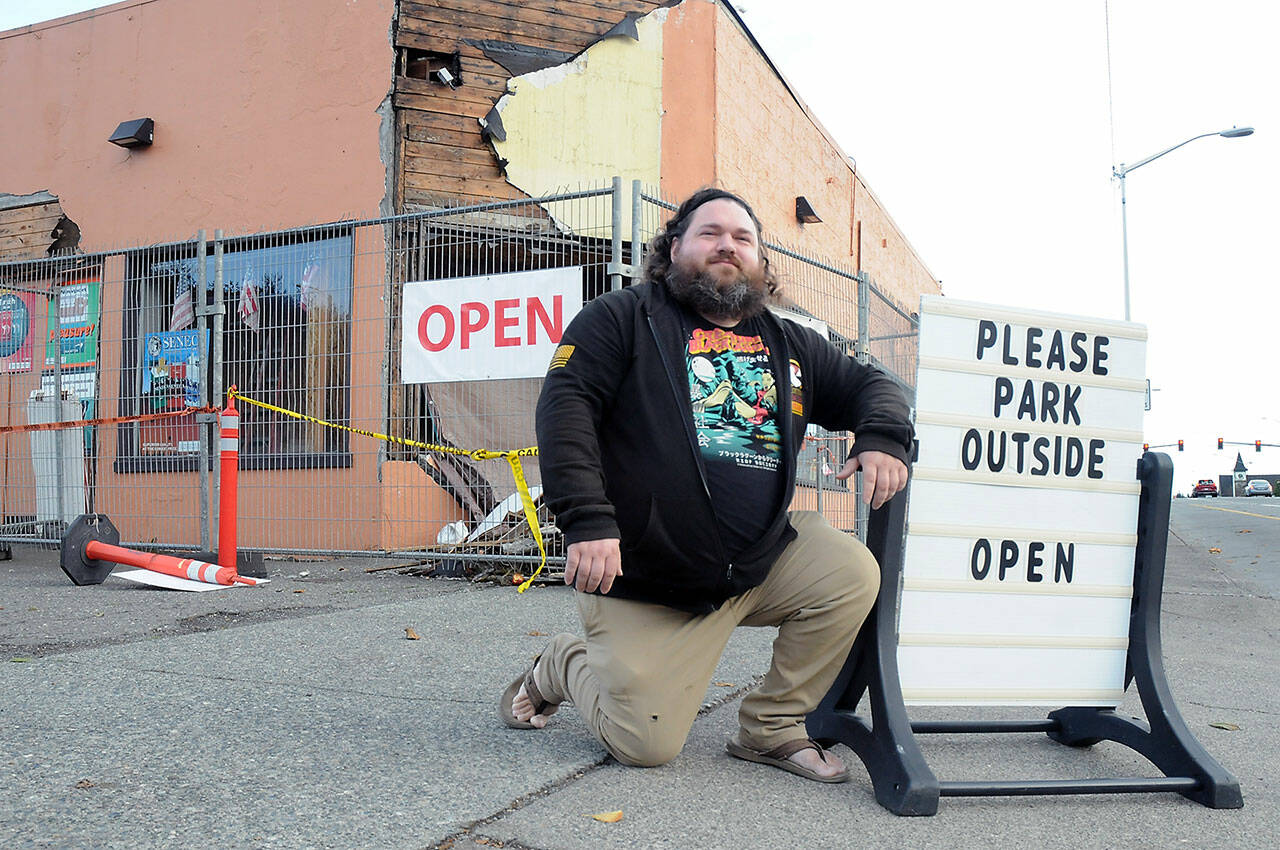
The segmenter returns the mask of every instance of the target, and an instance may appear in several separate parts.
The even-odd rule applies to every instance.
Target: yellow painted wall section
[[[635,178],[656,186],[660,178],[663,24],[668,10],[660,9],[636,22],[640,41],[615,36],[595,43],[574,61],[510,79],[507,92],[498,102],[507,141],[495,143],[495,150],[506,161],[507,181],[533,197],[543,196],[567,187],[576,188],[585,181],[604,181],[621,174],[627,186]],[[564,222],[575,229],[587,223]]]

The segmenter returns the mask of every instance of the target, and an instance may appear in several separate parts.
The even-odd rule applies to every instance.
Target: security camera
[[[434,72],[439,81],[454,89],[458,88],[460,84],[457,78],[445,68],[440,68]]]

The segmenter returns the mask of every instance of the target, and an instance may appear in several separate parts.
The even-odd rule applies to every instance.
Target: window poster
[[[169,412],[201,406],[203,373],[198,331],[193,328],[181,331],[149,333],[144,338],[140,413],[145,414]],[[153,454],[196,451],[199,447],[198,430],[193,416],[142,422],[142,452]]]
[[[94,369],[65,370],[57,377],[51,369],[46,369],[41,376],[41,388],[53,398],[55,386],[60,386],[64,394],[69,393],[80,401],[83,419],[89,420],[96,416],[97,402],[97,377]],[[94,426],[83,426],[86,454],[93,454],[93,434]]]
[[[68,367],[89,367],[96,364],[98,343],[100,283],[96,280],[81,279],[67,282],[61,285],[58,290],[56,327],[53,311],[55,302],[49,301],[45,363],[46,367],[53,365],[55,327],[59,328],[61,359],[62,365]]]
[[[32,323],[37,296],[28,293],[0,292],[0,373],[28,372],[32,370],[34,330]]]

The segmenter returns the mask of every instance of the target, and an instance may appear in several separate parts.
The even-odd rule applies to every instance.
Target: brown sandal
[[[726,746],[727,752],[732,756],[752,762],[771,765],[811,780],[826,783],[840,783],[849,780],[848,769],[832,776],[824,776],[791,760],[788,757],[804,749],[816,749],[821,757],[826,762],[826,752],[815,740],[804,738],[787,742],[771,750],[763,752],[745,747],[736,740],[730,740]]]
[[[531,722],[518,720],[514,717],[512,705],[522,685],[534,707],[536,715],[550,716],[557,711],[560,703],[549,701],[542,696],[534,680],[533,672],[542,656],[538,656],[526,671],[514,680],[501,695],[498,713],[501,720],[509,727],[519,729],[530,729],[537,728]]]

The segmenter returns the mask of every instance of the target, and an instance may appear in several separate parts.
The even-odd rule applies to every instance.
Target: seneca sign
[[[428,383],[534,377],[542,377],[567,324],[581,308],[582,270],[578,266],[506,274],[409,283],[404,286],[401,345],[403,383]]]
[[[1116,706],[1123,694],[1140,488],[1135,465],[1141,454],[1145,388],[1145,329],[1138,325],[925,297],[922,301],[917,399],[919,454],[913,473],[900,614],[898,662],[904,701],[917,704],[1079,705]]]

